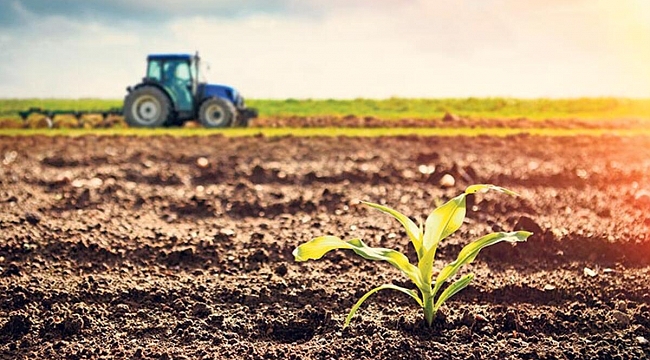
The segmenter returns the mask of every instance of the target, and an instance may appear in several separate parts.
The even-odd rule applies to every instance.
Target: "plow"
[[[49,110],[36,107],[32,107],[27,110],[18,112],[19,115],[23,122],[26,122],[32,114],[43,115],[48,127],[52,129],[55,125],[55,117],[61,115],[73,116],[77,121],[77,127],[84,127],[85,121],[85,116],[90,115],[100,115],[102,118],[102,124],[107,125],[109,116],[122,116],[124,111],[120,108],[114,108],[107,110],[86,111],[68,110]]]
[[[90,115],[98,115],[102,117],[102,123],[106,124],[109,116],[123,116],[127,124],[131,127],[149,128],[175,126],[181,126],[187,121],[196,120],[205,128],[247,127],[250,121],[259,115],[256,109],[246,107],[244,99],[237,90],[229,86],[198,82],[200,58],[198,53],[194,55],[184,54],[148,54],[146,74],[140,83],[128,87],[122,108],[113,108],[106,110],[53,110],[34,107],[17,113],[24,122],[33,114],[44,115],[48,127],[54,127],[56,116],[62,115],[73,116],[77,121],[77,126],[84,127],[84,117]]]

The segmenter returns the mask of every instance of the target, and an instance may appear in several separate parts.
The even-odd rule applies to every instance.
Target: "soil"
[[[541,137],[520,135],[502,138],[480,136],[475,138],[394,137],[390,138],[200,137],[0,137],[0,358],[5,359],[333,359],[644,359],[650,356],[650,137]],[[526,229],[535,233],[527,242],[516,245],[500,244],[486,249],[463,271],[477,274],[471,285],[446,303],[430,329],[424,324],[422,311],[413,300],[393,290],[376,293],[361,307],[346,330],[341,327],[348,310],[365,291],[387,282],[412,288],[405,277],[385,263],[366,261],[348,251],[334,251],[318,261],[294,263],[291,252],[298,245],[324,233],[363,239],[372,246],[389,247],[415,255],[397,221],[359,204],[359,199],[384,203],[422,220],[434,206],[475,183],[494,183],[519,192],[519,198],[489,193],[468,197],[468,217],[463,227],[440,245],[436,269],[453,260],[464,244],[490,231]]]
[[[444,118],[422,119],[407,118],[387,120],[370,116],[358,116],[354,115],[340,116],[311,116],[307,117],[299,116],[263,117],[251,121],[251,127],[320,127],[385,128],[410,127],[425,128],[429,127],[442,128],[518,128],[528,129],[537,128],[572,129],[618,129],[643,128],[647,127],[647,121],[640,118],[608,119],[595,119],[585,120],[573,118],[533,120],[524,117],[511,119],[483,118],[467,118],[447,113]]]
[[[467,118],[447,113],[443,118],[419,119],[413,118],[385,119],[369,116],[358,116],[354,115],[340,116],[264,116],[251,120],[249,127],[264,128],[293,127],[297,128],[330,127],[371,128],[389,128],[406,127],[427,128],[431,127],[440,128],[515,128],[526,129],[543,128],[566,129],[622,129],[647,128],[647,119],[636,118],[608,119],[596,119],[584,120],[576,118],[566,118],[534,120],[523,117],[510,119],[486,118]],[[105,121],[100,117],[89,115],[84,116],[81,124],[72,116],[59,115],[54,119],[53,128],[74,128],[82,126],[88,128],[128,127],[122,116],[109,116]],[[0,118],[0,128],[48,128],[48,123],[43,115],[34,115],[24,122],[19,120],[7,118]],[[184,123],[184,127],[201,127],[200,123],[193,121]]]

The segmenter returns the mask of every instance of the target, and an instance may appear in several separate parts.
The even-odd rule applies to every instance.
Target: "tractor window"
[[[188,63],[184,62],[168,61],[164,63],[165,82],[174,81],[187,81],[188,83],[191,78],[190,75],[190,68]]]
[[[147,77],[153,79],[160,81],[161,79],[161,66],[160,61],[150,61],[148,66]]]
[[[190,72],[190,68],[188,63],[182,62],[184,63],[179,63],[177,67],[176,68],[175,75],[177,79],[185,81],[189,81],[191,78]]]

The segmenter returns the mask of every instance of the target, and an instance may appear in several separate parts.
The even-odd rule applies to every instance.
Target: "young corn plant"
[[[443,267],[434,279],[433,269],[436,251],[440,242],[460,228],[466,215],[466,195],[493,190],[516,196],[516,193],[501,187],[487,184],[471,185],[464,192],[432,211],[423,225],[418,226],[408,217],[393,209],[377,204],[366,202],[362,203],[392,216],[402,224],[417,254],[418,262],[417,266],[410,263],[406,255],[392,249],[368,247],[360,238],[346,241],[334,236],[321,236],[299,246],[292,252],[296,261],[318,260],[330,251],[337,249],[350,249],[365,259],[385,261],[397,268],[415,284],[420,292],[391,284],[384,284],[369,291],[359,299],[350,311],[345,321],[344,328],[348,326],[353,316],[365,300],[373,294],[384,289],[397,290],[413,298],[423,309],[426,322],[430,327],[438,310],[447,300],[467,286],[475,276],[471,273],[464,275],[449,285],[439,294],[444,284],[455,276],[462,267],[472,262],[483,248],[505,241],[512,243],[525,241],[532,233],[525,231],[491,233],[480,238],[465,246],[460,252],[456,260]]]

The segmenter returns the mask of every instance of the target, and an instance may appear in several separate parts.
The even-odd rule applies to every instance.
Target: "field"
[[[377,118],[390,120],[401,119],[440,119],[448,112],[464,118],[472,118],[513,119],[526,118],[534,120],[557,119],[607,120],[618,119],[639,119],[650,120],[650,99],[598,98],[566,99],[527,99],[493,98],[431,99],[414,99],[392,98],[391,99],[317,100],[303,99],[273,100],[253,99],[247,100],[247,106],[260,109],[261,118],[292,117],[306,118],[311,117],[344,117],[348,116]],[[50,110],[72,110],[76,111],[105,110],[122,107],[122,100],[90,99],[69,100],[65,99],[0,99],[0,119],[19,120],[18,112],[33,107],[38,107]]]
[[[563,129],[545,121],[537,134],[527,127],[482,129],[462,128],[435,129],[417,128],[333,129],[246,129],[241,132],[203,132],[199,129],[169,129],[139,133],[122,130],[41,130],[41,135],[23,130],[0,138],[0,359],[53,358],[80,359],[101,358],[200,359],[262,358],[269,359],[389,358],[410,359],[638,359],[650,357],[650,216],[650,139],[645,128],[590,129],[575,121]],[[516,245],[502,244],[486,249],[467,270],[476,273],[476,280],[446,305],[431,329],[424,325],[421,311],[412,300],[397,292],[381,292],[368,299],[345,331],[342,326],[347,311],[365,291],[387,282],[410,288],[406,278],[384,263],[365,261],[343,250],[329,254],[319,261],[295,263],[291,251],[299,244],[323,233],[363,238],[368,244],[406,251],[413,262],[415,254],[398,222],[360,205],[359,200],[385,203],[417,219],[423,219],[436,203],[449,199],[472,183],[494,183],[519,192],[519,199],[490,193],[470,197],[468,219],[460,230],[442,243],[436,269],[453,260],[463,244],[490,231],[525,229],[535,232],[528,242]],[[454,177],[455,184],[440,184],[445,173]]]

